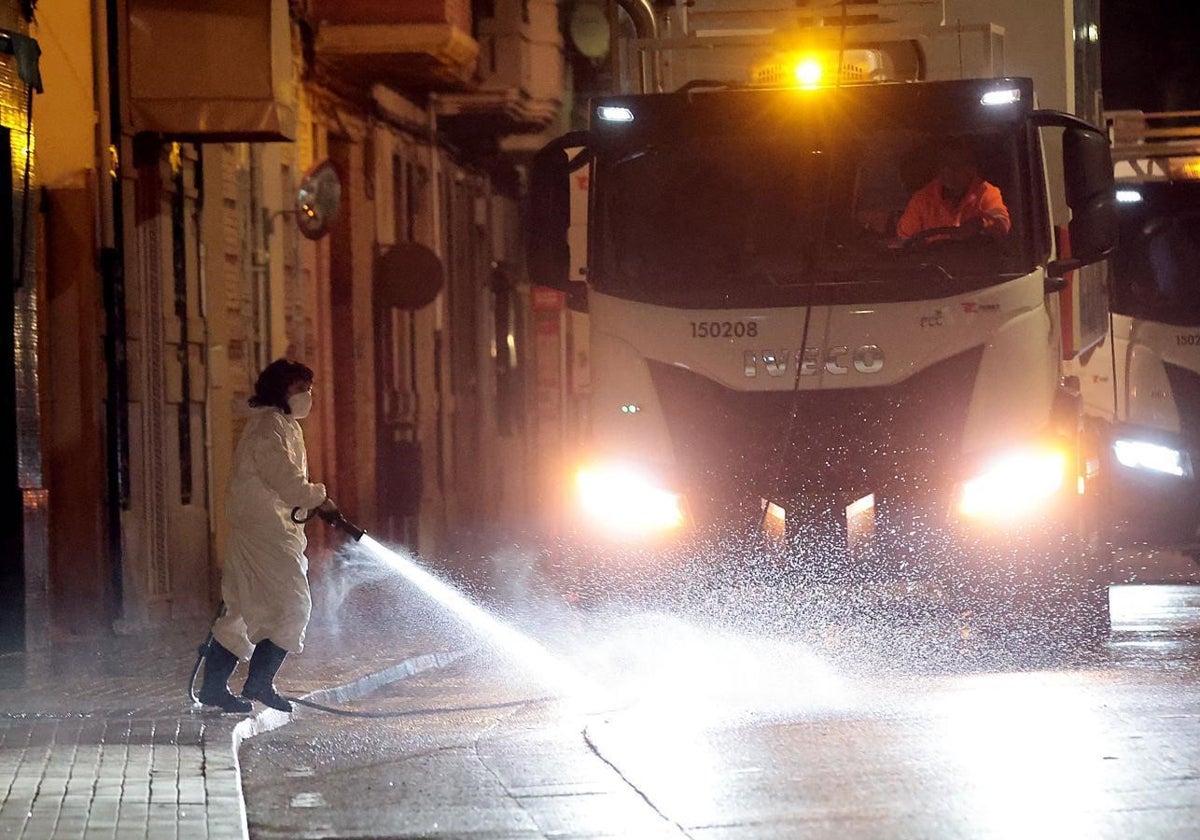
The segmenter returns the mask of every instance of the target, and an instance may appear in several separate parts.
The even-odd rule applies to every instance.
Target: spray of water
[[[636,599],[633,610],[619,598],[582,610],[568,606],[562,595],[548,597],[527,553],[488,550],[483,568],[490,568],[507,606],[503,619],[417,563],[407,551],[387,547],[367,535],[344,561],[354,563],[354,582],[340,581],[348,587],[387,578],[401,578],[425,595],[430,605],[554,692],[584,701],[590,709],[637,706],[650,709],[687,708],[711,720],[751,715],[811,714],[848,703],[846,676],[857,673],[921,671],[937,667],[939,648],[953,658],[957,632],[934,615],[912,614],[897,626],[892,604],[878,602],[877,593],[839,586],[827,587],[796,579],[796,569],[761,563],[752,546],[736,540],[702,548],[711,569],[742,569],[736,580],[721,574],[688,576],[651,589],[656,594]],[[595,567],[586,555],[569,558],[572,566],[584,570]],[[626,571],[638,572],[642,565],[632,562]],[[607,581],[619,591],[622,581]]]
[[[496,618],[455,588],[423,568],[409,555],[386,547],[366,534],[359,543],[379,563],[403,577],[428,597],[448,611],[477,635],[483,643],[506,656],[525,669],[549,689],[576,697],[596,695],[598,687],[551,653],[536,640]]]
[[[422,594],[434,617],[441,615],[553,693],[590,712],[618,709],[645,716],[656,729],[668,721],[688,729],[744,718],[811,716],[837,711],[857,701],[853,675],[901,674],[937,668],[937,651],[949,642],[939,621],[927,626],[923,616],[913,615],[897,626],[890,608],[836,586],[829,590],[792,579],[793,569],[754,566],[751,548],[732,543],[709,549],[725,566],[757,569],[740,582],[703,580],[691,586],[664,586],[652,603],[595,605],[583,610],[568,606],[562,597],[546,597],[529,555],[520,551],[487,551],[485,564],[503,589],[504,613],[494,612],[417,562],[409,552],[386,546],[368,536],[343,558],[342,570],[353,573],[335,582],[349,591],[366,581],[401,580]]]

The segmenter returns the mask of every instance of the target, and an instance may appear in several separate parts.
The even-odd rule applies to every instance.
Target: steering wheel
[[[901,250],[907,251],[912,250],[932,241],[946,241],[963,242],[987,235],[982,226],[975,226],[968,223],[961,226],[944,226],[925,229],[902,241]]]
[[[923,242],[938,237],[961,238],[963,233],[963,228],[956,226],[943,226],[939,227],[929,228],[919,231],[907,240],[909,242]]]

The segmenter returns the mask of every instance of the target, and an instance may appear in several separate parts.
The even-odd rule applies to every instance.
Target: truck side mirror
[[[542,148],[535,156],[531,164],[526,247],[527,266],[531,282],[566,292],[570,283],[570,253],[568,243],[568,231],[570,224],[570,173],[578,165],[579,155],[573,162],[566,149],[584,145],[579,132],[572,132]]]
[[[1118,224],[1116,213],[1113,168],[1108,141],[1102,132],[1074,115],[1054,110],[1035,110],[1031,115],[1031,123],[1038,128],[1054,127],[1063,128],[1062,147],[1066,199],[1072,215],[1067,230],[1072,253],[1051,262],[1047,268],[1050,278],[1060,278],[1072,270],[1101,260],[1116,247]]]
[[[1103,258],[1116,247],[1118,224],[1115,202],[1115,190],[1112,159],[1107,138],[1096,129],[1071,126],[1065,130],[1062,138],[1066,199],[1071,211],[1069,233],[1073,260],[1082,265],[1093,263]]]

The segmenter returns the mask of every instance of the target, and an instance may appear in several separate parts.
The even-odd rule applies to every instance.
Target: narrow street
[[[1200,1],[1056,0],[0,0],[0,361],[0,840],[354,840],[531,838],[1200,840],[1200,31]]]
[[[729,603],[668,612],[558,611],[516,618],[575,674],[570,686],[552,684],[525,665],[485,648],[445,670],[418,675],[362,701],[355,710],[392,717],[349,718],[303,708],[292,726],[247,742],[240,757],[252,837],[519,837],[1190,838],[1200,814],[1200,759],[1194,686],[1200,673],[1200,591],[1186,586],[1144,586],[1113,589],[1115,634],[1097,651],[1011,649],[960,638],[946,627],[866,621],[779,628],[759,619],[777,593],[726,593],[751,611]]]

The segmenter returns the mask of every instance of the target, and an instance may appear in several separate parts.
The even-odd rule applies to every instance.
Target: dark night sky
[[[1200,109],[1200,0],[1100,0],[1102,83],[1106,108],[1136,108],[1146,111]]]

